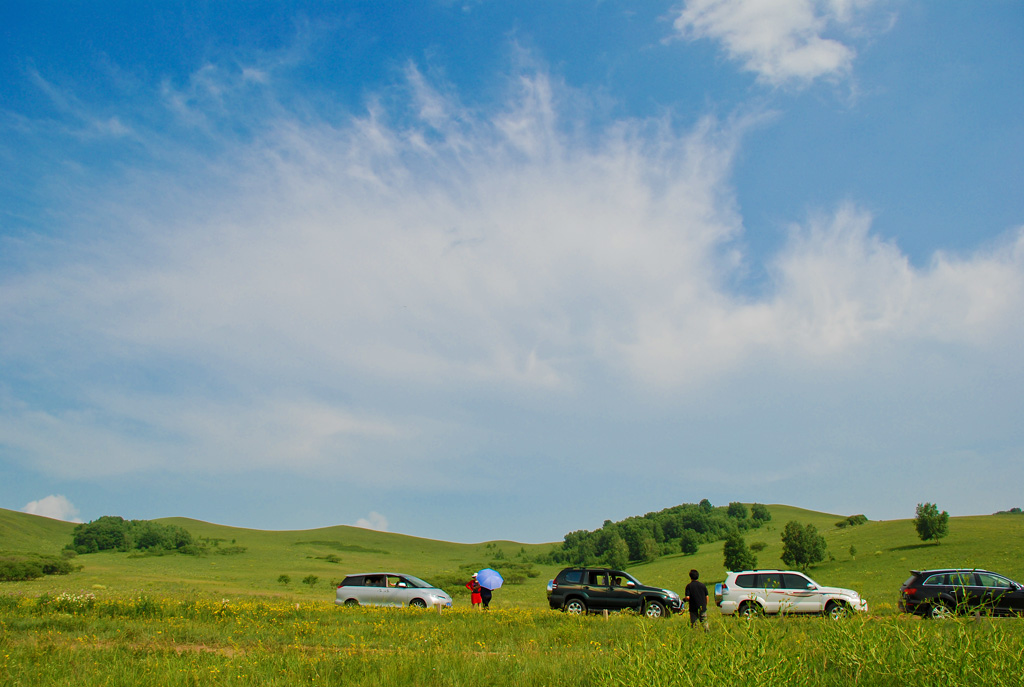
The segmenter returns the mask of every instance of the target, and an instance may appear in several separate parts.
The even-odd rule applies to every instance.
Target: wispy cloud
[[[5,370],[0,440],[23,459],[53,474],[78,477],[139,471],[234,472],[253,469],[351,477],[353,483],[418,485],[478,479],[452,470],[481,444],[472,414],[478,404],[519,408],[559,397],[573,407],[601,401],[626,407],[654,390],[669,397],[700,393],[724,378],[734,381],[751,370],[806,370],[810,365],[854,372],[866,360],[903,361],[938,345],[954,346],[968,367],[988,365],[1021,340],[1019,314],[1024,308],[1024,238],[1012,230],[1003,244],[963,256],[938,255],[924,267],[912,266],[896,244],[872,233],[871,216],[851,202],[794,226],[787,244],[764,264],[770,280],[758,289],[736,289],[751,256],[743,252],[743,223],[730,184],[733,162],[749,122],[706,118],[686,132],[668,120],[614,122],[597,130],[566,115],[565,86],[543,72],[516,75],[500,108],[470,111],[410,66],[404,100],[375,100],[367,112],[338,124],[249,107],[259,131],[209,149],[164,150],[163,166],[134,170],[131,183],[95,187],[92,201],[76,200],[60,241],[14,245],[19,268],[0,280],[0,363]],[[167,105],[199,122],[215,111],[247,108],[250,91],[212,84],[209,73],[197,75],[193,89],[210,97],[167,97]],[[795,4],[770,36],[802,36],[818,25],[805,3]],[[842,63],[810,60],[802,73],[767,53],[766,75],[822,74]],[[793,396],[812,374],[784,381]]]

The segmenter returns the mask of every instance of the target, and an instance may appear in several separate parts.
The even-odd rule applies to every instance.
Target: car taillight
[[[905,588],[901,591],[907,596],[911,596],[915,594],[916,594],[916,588]]]

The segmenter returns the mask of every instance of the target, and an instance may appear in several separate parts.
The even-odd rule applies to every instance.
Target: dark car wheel
[[[832,601],[827,604],[825,611],[827,615],[834,620],[841,620],[849,617],[850,613],[849,609],[845,603]]]
[[[954,609],[948,604],[942,601],[938,601],[929,607],[928,616],[933,619],[940,620],[949,618],[955,615]]]
[[[657,601],[649,601],[644,608],[644,614],[649,618],[661,618],[666,616],[666,609],[664,605]]]
[[[741,604],[738,610],[738,617],[745,618],[751,618],[760,617],[763,613],[760,605],[755,602],[748,601]]]
[[[420,608],[426,608],[426,604],[424,600],[418,598],[410,601],[409,604],[411,607]]]
[[[359,606],[359,604],[357,600],[353,598],[350,598],[345,601],[344,605],[347,606]]]
[[[573,598],[566,602],[563,610],[567,613],[575,615],[585,615],[587,612],[587,606],[581,599]]]

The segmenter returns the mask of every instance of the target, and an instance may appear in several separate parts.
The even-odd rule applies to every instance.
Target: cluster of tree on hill
[[[998,511],[994,514],[1020,514],[1024,513],[1020,507],[1013,507],[1008,510],[1004,510]]]
[[[835,523],[836,527],[841,529],[850,526],[855,526],[864,524],[869,522],[868,518],[862,514],[849,516]]]
[[[181,527],[144,520],[126,520],[118,516],[102,516],[96,520],[76,526],[72,534],[72,542],[69,548],[80,554],[111,550],[118,551],[129,551],[133,550],[177,552],[196,555],[203,552],[204,547],[197,544],[190,533]]]
[[[641,516],[635,516],[616,522],[606,520],[601,528],[593,531],[579,530],[566,534],[562,543],[551,552],[541,556],[538,562],[583,565],[603,564],[621,569],[631,562],[645,562],[673,553],[695,554],[700,544],[723,540],[742,531],[758,528],[772,519],[766,506],[754,503],[749,509],[744,503],[734,502],[724,507],[715,507],[706,498],[696,504],[683,504]]]
[[[75,557],[73,552],[68,552],[61,557],[45,554],[8,554],[0,555],[0,581],[21,581],[34,579],[48,575],[65,575],[75,570],[76,566],[68,559]]]

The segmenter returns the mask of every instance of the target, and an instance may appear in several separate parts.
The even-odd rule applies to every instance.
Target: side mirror
[[[628,580],[626,583],[627,588],[632,588],[636,586],[634,582],[632,580]]]
[[[399,582],[397,586],[400,588],[406,588],[407,586],[408,585],[404,582]]]

